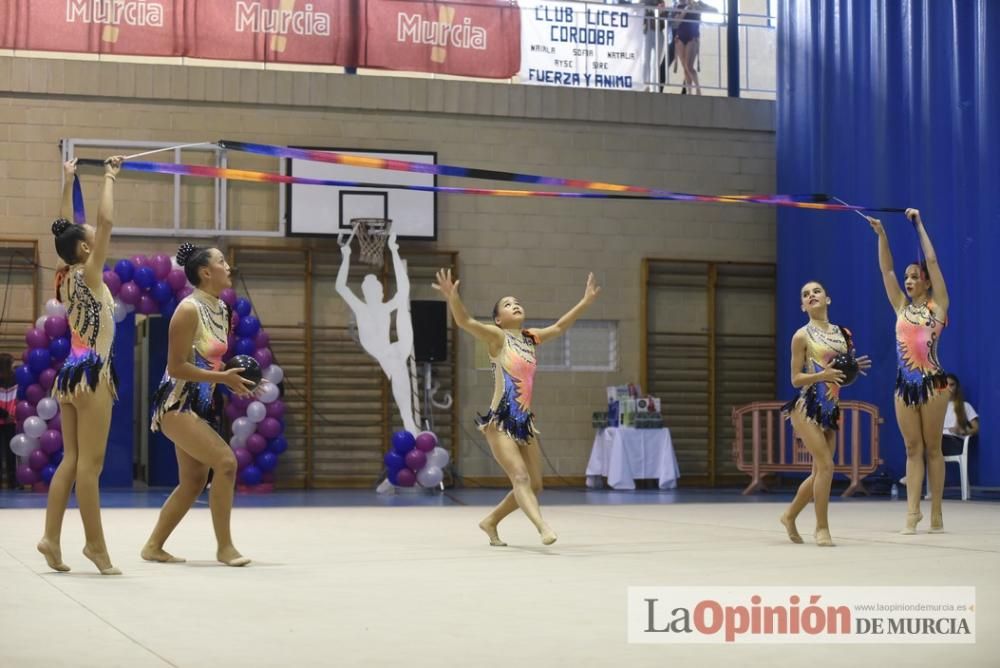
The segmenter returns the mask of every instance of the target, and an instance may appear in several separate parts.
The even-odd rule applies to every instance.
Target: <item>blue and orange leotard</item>
[[[116,398],[117,380],[112,364],[112,346],[115,334],[114,301],[109,289],[102,281],[97,292],[92,291],[84,279],[84,266],[80,264],[68,267],[64,284],[68,294],[67,317],[71,333],[71,351],[57,375],[52,391],[52,396],[59,401],[67,401],[80,392],[95,391],[100,384],[108,382],[112,395]]]
[[[896,393],[907,406],[916,406],[927,402],[930,396],[947,386],[946,375],[938,360],[937,347],[946,322],[935,317],[933,302],[926,302],[919,306],[909,303],[898,312],[895,331],[896,335],[897,365]]]
[[[811,325],[805,326],[806,338],[806,354],[802,371],[806,373],[820,373],[838,354],[854,354],[851,332],[847,329],[832,324],[827,332]],[[801,388],[800,396],[785,406],[785,410],[791,410],[800,399],[807,418],[825,429],[838,430],[840,417],[839,402],[840,385],[821,381]]]
[[[195,305],[198,312],[198,324],[188,361],[201,369],[219,371],[224,367],[222,359],[228,348],[228,339],[231,323],[231,310],[223,301],[196,288],[184,301]],[[175,380],[165,371],[159,386],[152,399],[153,411],[151,431],[159,431],[161,417],[169,411],[192,412],[216,427],[215,383]]]
[[[505,342],[498,354],[490,357],[495,379],[494,395],[488,413],[477,417],[476,422],[481,430],[492,424],[520,445],[525,445],[538,433],[534,426],[534,414],[530,411],[534,378],[537,365],[535,354],[536,338],[526,330],[516,334],[505,330]]]

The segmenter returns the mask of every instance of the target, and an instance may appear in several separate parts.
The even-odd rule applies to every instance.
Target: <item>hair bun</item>
[[[181,267],[185,266],[188,259],[196,252],[197,248],[191,243],[183,243],[178,249],[176,256],[176,261]]]
[[[64,218],[59,218],[52,223],[51,230],[54,236],[59,237],[68,229],[72,226],[72,223],[68,220]]]

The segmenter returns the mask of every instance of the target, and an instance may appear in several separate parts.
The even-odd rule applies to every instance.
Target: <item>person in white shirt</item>
[[[963,438],[968,435],[975,435],[979,430],[979,422],[978,415],[973,407],[964,398],[959,380],[955,374],[948,373],[947,377],[947,389],[950,395],[943,427],[944,431],[943,452],[944,456],[961,454]]]

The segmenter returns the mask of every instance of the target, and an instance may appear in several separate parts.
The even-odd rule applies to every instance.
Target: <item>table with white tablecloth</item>
[[[617,490],[634,490],[636,479],[656,479],[660,489],[674,489],[677,485],[677,480],[680,476],[676,456],[673,448],[669,429],[638,429],[630,427],[610,427],[597,431],[586,471],[586,485],[593,488],[602,486],[602,477],[606,477],[609,486]]]

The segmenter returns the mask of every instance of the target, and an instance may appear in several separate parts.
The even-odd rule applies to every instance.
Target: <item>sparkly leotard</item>
[[[183,301],[193,303],[198,312],[198,324],[188,361],[202,369],[218,371],[223,368],[222,358],[228,347],[228,338],[231,322],[231,310],[223,301],[197,289]],[[153,411],[151,430],[158,432],[163,415],[170,411],[192,412],[216,427],[215,383],[175,380],[165,371],[159,386],[152,399]]]
[[[937,350],[940,337],[946,322],[937,318],[934,314],[934,304],[930,301],[918,306],[909,303],[897,313],[896,332],[897,366],[896,393],[908,407],[926,403],[930,396],[947,386],[946,375],[938,360]]]
[[[811,325],[806,325],[806,354],[802,371],[806,373],[820,373],[831,360],[839,354],[854,354],[851,334],[849,330],[831,324],[830,329],[825,332]],[[792,410],[799,400],[803,401],[803,408],[808,419],[826,429],[836,430],[839,426],[839,396],[840,388],[838,384],[821,381],[801,388],[799,397],[783,406],[786,411]]]
[[[115,334],[114,301],[109,289],[102,281],[96,295],[87,284],[84,277],[84,265],[72,265],[66,273],[65,286],[68,296],[67,317],[71,331],[71,351],[58,373],[52,389],[52,396],[59,401],[67,401],[80,392],[94,391],[102,383],[109,383],[112,394],[116,398],[117,379],[112,366],[112,346]]]
[[[512,438],[520,445],[525,445],[537,432],[534,426],[534,416],[530,410],[533,388],[533,382],[537,364],[535,354],[536,339],[526,331],[516,334],[505,330],[505,344],[496,357],[490,357],[495,379],[494,395],[487,415],[478,415],[476,422],[481,430],[492,424]]]

